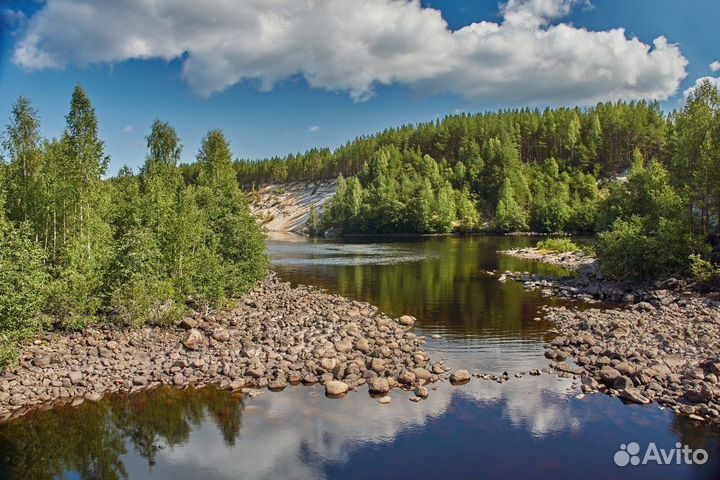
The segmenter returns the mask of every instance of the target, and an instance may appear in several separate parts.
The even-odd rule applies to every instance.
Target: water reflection
[[[209,388],[190,390],[160,388],[149,392],[132,396],[114,395],[99,403],[85,403],[78,407],[64,406],[32,414],[0,427],[0,478],[27,478],[40,479],[60,477],[67,471],[75,472],[82,479],[113,479],[128,478],[126,466],[121,457],[126,454],[128,444],[152,467],[163,450],[187,443],[193,430],[211,419],[219,428],[219,434],[225,446],[232,447],[239,435],[243,408],[242,401],[224,392]]]
[[[341,400],[326,399],[321,388],[299,386],[247,400],[210,388],[195,391],[164,388],[131,396],[113,396],[100,402],[43,411],[0,426],[0,479],[71,478],[89,479],[150,478],[158,479],[477,478],[631,478],[635,479],[718,478],[719,430],[699,427],[655,406],[626,406],[616,399],[600,395],[578,399],[570,381],[549,375],[527,376],[501,384],[477,380],[458,388],[442,383],[424,402],[412,403],[409,392],[393,391],[390,405],[379,405],[362,390]],[[293,282],[311,284],[378,305],[393,316],[408,313],[419,317],[418,333],[441,334],[441,339],[429,339],[426,348],[435,358],[446,358],[448,364],[495,373],[524,371],[548,365],[542,354],[548,322],[535,320],[538,308],[548,301],[512,282],[501,283],[486,270],[525,270],[541,273],[561,273],[557,269],[497,255],[495,250],[531,244],[533,240],[521,238],[476,237],[435,239],[378,244],[360,240],[351,245],[289,239],[269,243],[269,253],[280,276]],[[701,468],[683,465],[653,466],[622,470],[611,462],[621,442],[656,442],[660,448],[672,448],[677,441],[709,450],[711,463]]]
[[[567,395],[569,382],[550,376],[512,380],[505,384],[479,380],[457,388],[443,383],[425,402],[409,403],[409,392],[393,391],[393,403],[383,406],[368,398],[366,391],[355,393],[341,400],[326,399],[321,388],[300,386],[246,400],[209,388],[194,391],[163,388],[127,397],[115,396],[98,403],[38,412],[0,428],[0,478],[75,478],[270,479],[367,478],[375,475],[379,478],[476,478],[481,471],[483,478],[553,478],[571,471],[585,478],[714,478],[720,453],[716,430],[699,428],[656,407],[623,406],[619,400],[597,395],[580,400]],[[676,440],[709,450],[712,463],[700,469],[682,465],[638,469],[629,477],[611,463],[619,444],[627,441],[650,442],[672,449]]]

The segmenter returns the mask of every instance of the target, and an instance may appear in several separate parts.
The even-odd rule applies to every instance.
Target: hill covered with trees
[[[173,127],[157,120],[147,138],[147,157],[139,175],[124,167],[115,178],[105,179],[108,162],[98,131],[96,114],[82,87],[74,89],[64,132],[59,139],[43,139],[39,133],[40,117],[27,98],[18,98],[3,138],[5,161],[0,164],[0,365],[12,357],[17,341],[49,326],[72,329],[108,322],[136,326],[146,323],[167,323],[180,317],[190,305],[196,308],[221,305],[245,291],[267,273],[263,235],[248,210],[246,196],[238,187],[229,146],[221,130],[211,130],[205,137],[197,157],[197,181],[191,185],[184,183],[178,164],[182,145]]]
[[[665,115],[656,102],[603,103],[591,108],[522,109],[470,115],[453,115],[436,122],[389,129],[375,135],[360,137],[333,151],[324,149],[260,161],[236,161],[235,166],[240,184],[249,188],[257,184],[339,176],[338,191],[325,209],[316,231],[334,230],[343,233],[435,233],[480,231],[599,232],[599,257],[616,276],[655,276],[688,270],[692,254],[695,262],[711,260],[711,243],[718,230],[720,215],[720,102],[717,88],[707,81],[692,92],[683,108]],[[185,178],[192,182],[193,171],[187,170]],[[711,264],[702,266],[707,270],[717,269]]]

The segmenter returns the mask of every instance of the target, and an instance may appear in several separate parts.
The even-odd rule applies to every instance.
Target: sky
[[[450,114],[526,106],[589,105],[608,100],[658,100],[666,111],[681,106],[686,92],[702,77],[720,84],[720,44],[715,23],[720,16],[718,0],[519,0],[498,1],[437,0],[189,0],[0,0],[0,121],[9,117],[12,104],[20,94],[29,97],[40,113],[45,137],[61,136],[73,86],[81,83],[94,103],[113,175],[123,164],[137,168],[145,161],[145,138],[154,119],[170,122],[177,129],[184,146],[182,161],[193,162],[203,136],[211,128],[223,129],[237,158],[256,159],[302,151],[312,147],[336,147],[354,138],[403,124],[430,121]]]

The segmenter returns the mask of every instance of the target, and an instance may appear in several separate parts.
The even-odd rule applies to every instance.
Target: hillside
[[[331,180],[309,181],[302,181],[283,184],[269,184],[254,191],[251,195],[251,211],[258,219],[266,231],[275,233],[284,232],[301,233],[313,206],[320,211],[327,200],[335,194],[337,181],[331,178]]]

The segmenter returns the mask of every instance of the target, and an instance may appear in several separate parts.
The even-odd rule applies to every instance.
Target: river
[[[0,478],[284,479],[359,478],[426,479],[546,479],[569,478],[602,479],[720,479],[720,430],[698,425],[657,406],[624,405],[619,399],[603,395],[581,396],[571,380],[549,375],[513,377],[517,373],[548,366],[543,346],[551,336],[552,323],[537,318],[539,306],[561,303],[524,290],[520,284],[500,281],[486,272],[510,270],[562,275],[559,268],[499,255],[497,250],[531,245],[535,240],[525,237],[438,237],[407,239],[355,239],[344,243],[289,236],[268,241],[268,252],[275,271],[288,282],[314,285],[357,300],[373,303],[392,316],[408,314],[418,317],[415,332],[429,337],[424,349],[452,367],[497,374],[507,371],[511,379],[504,383],[477,379],[456,388],[443,381],[424,402],[409,402],[410,393],[393,389],[391,404],[381,406],[362,389],[339,400],[326,398],[322,386],[296,386],[248,399],[210,388],[195,390],[160,389],[130,396],[112,395],[100,402],[42,410],[0,427]],[[615,453],[632,441],[641,446],[640,459],[651,442],[668,452],[679,443],[708,451],[709,461],[705,465],[669,464],[615,465]]]

